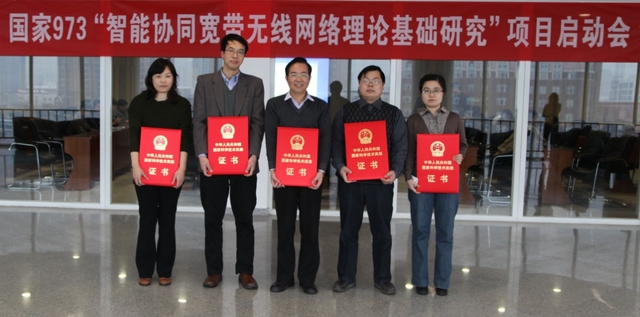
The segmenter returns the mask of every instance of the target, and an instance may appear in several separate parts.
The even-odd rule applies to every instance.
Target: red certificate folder
[[[208,151],[207,155],[212,169],[212,174],[219,175],[244,175],[247,166],[249,154],[249,149],[248,136],[249,132],[248,123],[248,117],[244,116],[234,116],[230,117],[208,117]]]
[[[459,134],[417,134],[416,161],[416,167],[418,183],[418,191],[427,193],[459,193],[459,165],[453,160],[453,156],[460,153],[459,149],[460,139]]]
[[[318,129],[312,128],[300,128],[278,127],[277,134],[277,143],[275,173],[277,177],[284,186],[296,186],[309,187],[318,170],[318,150],[319,134]]]
[[[163,128],[141,127],[141,133],[139,155],[139,163],[143,171],[149,179],[142,178],[141,182],[147,185],[165,186],[169,187],[174,186],[173,182],[174,176],[180,165],[181,129],[167,129]]]
[[[346,165],[353,173],[346,175],[350,181],[359,180],[364,180],[381,179],[389,172],[388,151],[387,146],[386,125],[386,121],[371,121],[367,122],[349,123],[344,124],[345,137]]]

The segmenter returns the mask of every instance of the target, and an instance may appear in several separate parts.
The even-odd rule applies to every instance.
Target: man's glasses
[[[365,85],[370,85],[368,84],[376,85],[380,85],[382,82],[382,80],[378,78],[372,79],[365,78],[361,80],[361,84],[362,83]]]
[[[237,50],[236,50],[232,48],[229,48],[224,51],[230,55],[235,55],[237,52],[238,56],[243,56],[245,55],[245,51],[241,49]]]
[[[309,74],[305,73],[299,73],[301,74],[295,73],[289,73],[291,74],[287,75],[293,79],[301,78],[301,79],[305,80],[309,78]]]
[[[426,94],[428,95],[433,93],[434,94],[438,94],[443,92],[443,90],[441,89],[432,89],[434,90],[427,89],[423,89],[422,92],[422,94]]]

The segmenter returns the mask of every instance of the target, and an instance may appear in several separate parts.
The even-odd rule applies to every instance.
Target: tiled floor
[[[393,244],[392,275],[399,292],[394,296],[383,295],[373,288],[369,226],[362,225],[357,287],[344,293],[332,293],[331,286],[336,279],[337,245],[339,223],[334,219],[325,219],[321,224],[321,265],[317,279],[318,295],[305,295],[298,286],[281,293],[269,293],[269,286],[275,277],[276,229],[274,216],[255,216],[256,240],[255,275],[260,286],[257,291],[243,290],[234,274],[235,234],[232,215],[225,218],[225,263],[224,280],[218,288],[206,289],[201,286],[205,273],[203,246],[203,214],[180,214],[177,219],[178,251],[171,287],[159,287],[156,276],[150,288],[137,285],[134,251],[138,217],[135,213],[94,211],[39,210],[3,207],[0,211],[0,316],[334,316],[640,316],[639,274],[640,238],[636,227],[571,227],[556,225],[526,226],[499,224],[457,223],[455,231],[454,268],[449,297],[419,296],[410,287],[410,221],[396,220],[392,222]]]

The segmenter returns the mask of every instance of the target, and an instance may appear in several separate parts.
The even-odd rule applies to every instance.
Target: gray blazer
[[[221,70],[216,71],[218,72],[198,76],[194,95],[193,136],[196,155],[207,153],[207,118],[210,116],[224,116],[225,110],[223,89],[227,89]],[[264,118],[265,114],[264,101],[264,88],[262,80],[257,77],[245,74],[241,72],[238,79],[237,88],[236,103],[234,113],[235,116],[247,116],[249,120],[249,153],[255,155],[259,158],[264,132]],[[256,164],[254,175],[259,172],[258,164]]]

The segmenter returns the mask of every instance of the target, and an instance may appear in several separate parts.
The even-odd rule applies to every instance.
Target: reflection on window
[[[587,121],[602,122],[604,117],[604,122],[610,124],[618,124],[631,123],[634,106],[634,96],[637,74],[637,64],[633,63],[592,63],[589,69],[593,69],[594,77],[590,81],[590,86],[587,115]],[[620,129],[612,128],[611,132]]]

